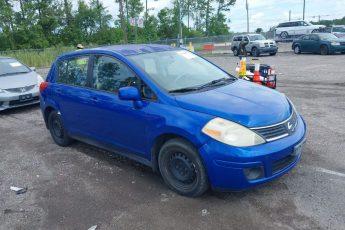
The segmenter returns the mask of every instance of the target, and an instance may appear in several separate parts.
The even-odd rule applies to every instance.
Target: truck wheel
[[[239,54],[238,50],[235,46],[235,48],[233,48],[233,52],[234,56],[238,56]]]
[[[320,48],[320,54],[323,55],[328,55],[329,54],[329,50],[327,46],[326,45],[322,45]]]
[[[296,54],[300,54],[301,52],[301,50],[299,45],[295,45],[294,50],[295,55]]]
[[[192,197],[196,197],[202,195],[209,187],[208,178],[204,167],[201,159],[196,149],[193,145],[186,141],[180,138],[175,138],[166,142],[162,147],[159,153],[158,160],[159,169],[162,176],[165,182],[171,189],[180,194],[186,196]]]
[[[280,36],[282,39],[287,39],[288,37],[288,33],[285,31],[281,33]]]
[[[260,54],[259,50],[255,47],[253,47],[251,51],[252,55],[252,56],[256,57],[260,56]]]

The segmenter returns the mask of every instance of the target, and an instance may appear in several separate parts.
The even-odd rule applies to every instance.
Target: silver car
[[[0,111],[2,110],[39,103],[39,85],[44,81],[41,76],[31,69],[17,60],[13,58],[7,57],[0,57]]]

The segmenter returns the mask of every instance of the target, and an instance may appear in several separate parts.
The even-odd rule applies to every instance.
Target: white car
[[[302,20],[300,21],[293,21],[281,23],[277,26],[275,31],[276,35],[276,36],[280,36],[281,39],[287,39],[290,37],[313,33],[314,32],[318,32],[324,28],[326,27],[323,25],[314,25],[308,22]]]

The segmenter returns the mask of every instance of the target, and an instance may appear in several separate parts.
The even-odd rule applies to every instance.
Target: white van
[[[277,36],[280,36],[281,39],[287,39],[293,36],[297,36],[307,34],[318,32],[322,29],[326,27],[322,25],[314,25],[308,22],[301,20],[299,21],[293,21],[281,23],[276,27],[276,31],[275,31]]]

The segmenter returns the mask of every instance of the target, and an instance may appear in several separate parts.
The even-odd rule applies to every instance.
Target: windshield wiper
[[[28,72],[11,72],[13,73],[8,73],[0,74],[0,76],[13,75],[26,73],[30,73]]]
[[[227,84],[228,82],[232,82],[237,80],[237,78],[232,78],[228,77],[230,78],[221,78],[199,86],[189,87],[177,89],[169,91],[169,93],[182,93],[187,92],[200,90],[204,88],[215,86],[218,86]]]
[[[234,81],[237,79],[235,78],[219,78],[221,79],[214,80],[210,82],[203,85],[199,86],[199,90],[200,89],[212,86],[216,86],[223,85],[230,81]]]
[[[172,90],[170,90],[169,93],[181,93],[193,91],[196,91],[200,89],[200,87],[185,87],[187,88],[183,88]]]

